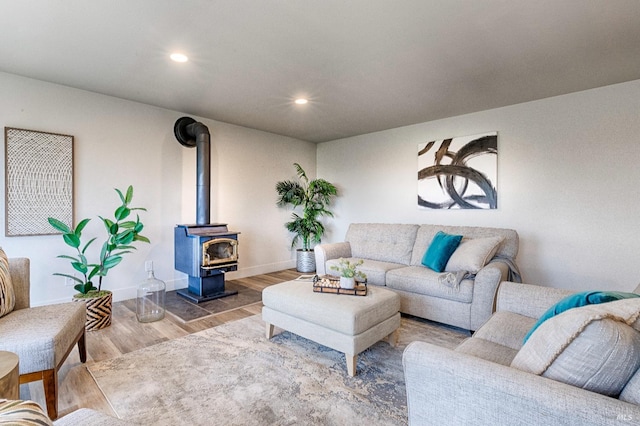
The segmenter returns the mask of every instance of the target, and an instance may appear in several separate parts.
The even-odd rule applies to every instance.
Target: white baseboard
[[[225,279],[230,280],[244,278],[279,271],[296,267],[296,260],[293,259],[288,261],[269,264],[246,268],[241,268],[237,271],[230,272],[226,273]],[[131,286],[129,287],[117,289],[113,291],[113,300],[114,302],[137,298],[137,286]],[[183,278],[173,280],[165,281],[166,287],[166,291],[172,291],[188,287],[188,279],[186,274]],[[49,301],[44,304],[56,304],[70,302],[69,298],[56,299],[58,300]],[[32,304],[32,306],[40,306],[37,304]]]

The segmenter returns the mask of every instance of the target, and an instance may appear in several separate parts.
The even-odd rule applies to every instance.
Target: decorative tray
[[[363,282],[356,282],[355,289],[347,289],[340,287],[340,277],[329,275],[318,276],[316,275],[313,280],[313,291],[315,292],[337,294],[342,294],[360,296],[367,296],[367,285],[366,280]]]

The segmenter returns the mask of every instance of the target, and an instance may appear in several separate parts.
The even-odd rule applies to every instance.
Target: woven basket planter
[[[85,330],[90,331],[99,330],[111,326],[112,310],[112,298],[113,296],[111,292],[107,292],[105,295],[97,297],[78,297],[78,295],[74,295],[73,300],[76,301],[82,301],[86,302],[86,319]]]

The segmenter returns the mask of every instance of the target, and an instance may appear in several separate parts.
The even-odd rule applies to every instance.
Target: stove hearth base
[[[198,277],[189,276],[189,285],[187,289],[182,289],[177,291],[178,295],[191,301],[196,304],[233,295],[238,294],[238,291],[229,290],[225,290],[225,284],[224,273],[219,273],[214,275],[200,278]]]

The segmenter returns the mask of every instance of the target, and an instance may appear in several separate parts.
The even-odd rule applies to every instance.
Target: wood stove
[[[236,271],[238,264],[238,232],[229,231],[226,224],[216,224],[196,225],[177,225],[174,230],[175,256],[175,268],[188,275],[188,288],[176,291],[179,295],[197,303],[237,294],[237,291],[225,290],[225,272]]]
[[[208,128],[203,124],[189,117],[182,117],[174,124],[174,133],[179,143],[184,146],[197,149],[197,223],[190,225],[177,225],[174,230],[174,260],[176,269],[188,275],[188,288],[176,291],[179,295],[197,303],[237,294],[237,291],[225,291],[225,272],[236,271],[238,267],[238,232],[229,231],[226,224],[218,223],[210,223],[210,136]]]

